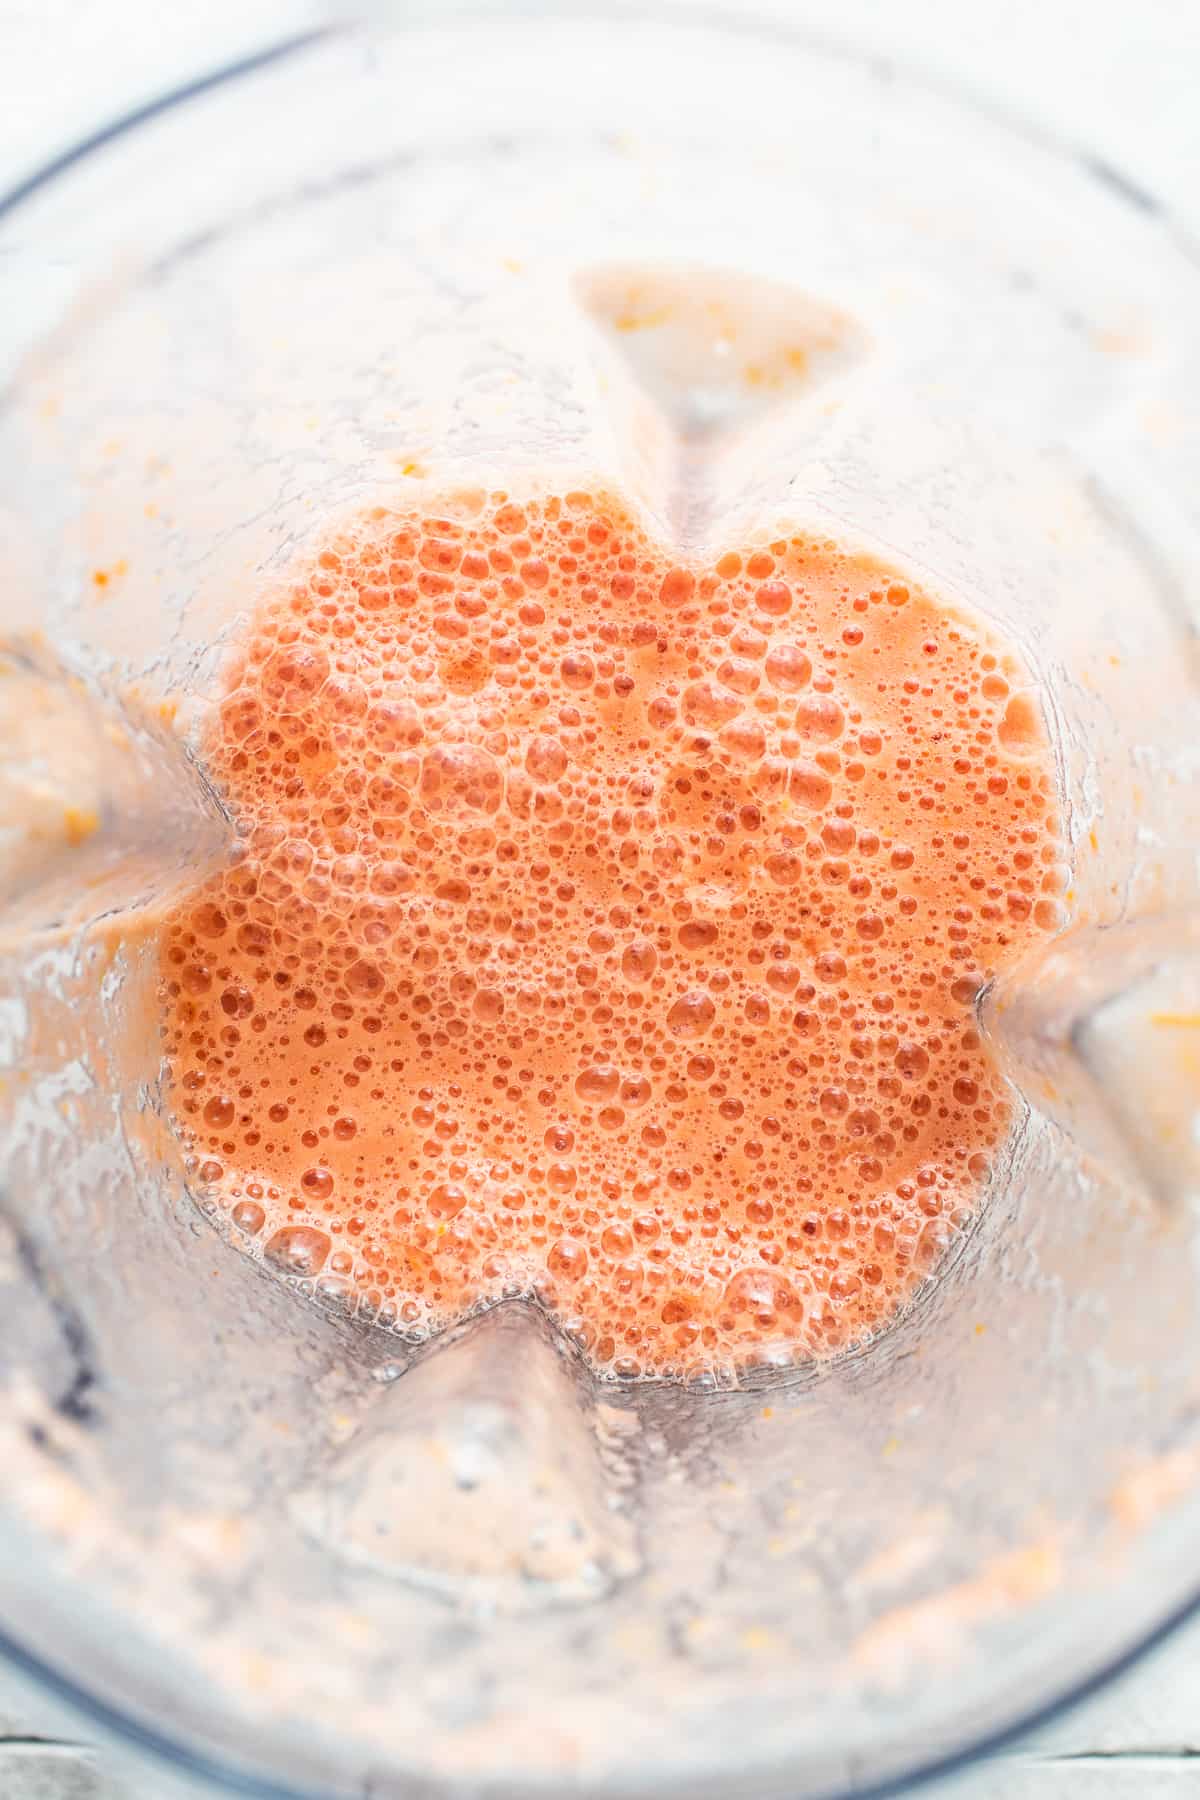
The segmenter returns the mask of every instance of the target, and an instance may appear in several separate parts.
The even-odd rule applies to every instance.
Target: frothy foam
[[[979,985],[1062,919],[1062,830],[1041,715],[1018,659],[981,620],[950,608],[873,560],[798,534],[691,565],[672,559],[605,493],[512,500],[502,492],[433,517],[375,509],[333,535],[284,592],[264,600],[238,649],[205,751],[241,827],[245,855],[176,913],[162,941],[162,996],[171,1103],[193,1172],[268,1263],[407,1331],[435,1330],[501,1295],[534,1293],[604,1370],[628,1376],[740,1364],[769,1351],[822,1355],[886,1326],[970,1216],[1010,1115],[1004,1086],[973,1025]]]

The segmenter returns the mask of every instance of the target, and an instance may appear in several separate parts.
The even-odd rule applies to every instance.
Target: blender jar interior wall
[[[346,505],[545,470],[606,483],[691,546],[791,518],[877,549],[1012,632],[1044,686],[1071,826],[1074,928],[1103,972],[1112,927],[1154,927],[1154,967],[1188,955],[1195,893],[1194,656],[1185,600],[1192,571],[1196,273],[1159,219],[1128,205],[1069,158],[909,83],[745,20],[625,19],[484,9],[319,41],[117,137],[3,222],[21,274],[3,415],[6,640],[43,640],[100,705],[173,709],[173,741],[194,745],[238,619],[324,516]],[[10,939],[4,993],[3,1426],[10,1476],[0,1617],[14,1641],[135,1725],[171,1717],[179,1746],[304,1790],[421,1779],[513,1788],[573,1775],[598,1790],[673,1780],[689,1791],[826,1792],[955,1753],[1128,1648],[1195,1585],[1196,1301],[1191,1219],[1180,1197],[1147,1192],[1138,1159],[1104,1161],[1037,1061],[1039,970],[1011,978],[1034,1023],[993,1025],[1027,1096],[979,1223],[887,1340],[827,1367],[764,1373],[720,1391],[596,1385],[526,1308],[502,1310],[417,1358],[395,1334],[314,1306],[237,1254],[195,1206],[161,1115],[151,883],[96,926]],[[776,405],[715,388],[712,428],[698,433],[596,316],[607,270],[795,289],[798,316],[836,322],[845,354]],[[228,840],[196,763],[183,754],[95,808],[118,852],[137,817],[173,809],[161,887]]]

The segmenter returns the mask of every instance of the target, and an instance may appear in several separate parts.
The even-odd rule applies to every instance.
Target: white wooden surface
[[[872,44],[898,60],[933,68],[994,102],[1052,124],[1062,135],[1088,145],[1151,190],[1200,231],[1200,0],[757,0],[794,13],[829,36]],[[326,10],[319,0],[26,0],[0,0],[0,187],[114,114],[195,73],[312,22]],[[969,1800],[1200,1800],[1200,1623],[1189,1627],[1104,1693],[997,1757],[956,1788]],[[161,1783],[135,1785],[80,1741],[64,1741],[62,1725],[0,1672],[0,1800],[160,1800]]]

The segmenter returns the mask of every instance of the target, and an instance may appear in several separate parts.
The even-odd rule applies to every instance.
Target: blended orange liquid
[[[408,1331],[434,1330],[503,1295],[534,1294],[604,1370],[626,1376],[743,1364],[767,1353],[821,1354],[866,1338],[888,1323],[970,1217],[1010,1117],[1005,1087],[974,1027],[979,985],[1062,921],[1063,851],[1049,746],[1021,663],[989,627],[869,559],[799,534],[686,566],[671,557],[607,493],[546,495],[517,504],[502,493],[445,502],[445,518],[377,509],[336,530],[285,590],[263,600],[237,651],[204,750],[241,828],[245,854],[176,913],[162,942],[162,997],[170,1102],[194,1174],[269,1263]]]

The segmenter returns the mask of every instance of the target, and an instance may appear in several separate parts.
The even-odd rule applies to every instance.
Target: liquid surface
[[[406,1331],[436,1330],[486,1301],[533,1292],[604,1370],[631,1377],[832,1351],[885,1327],[969,1218],[1010,1119],[1004,1086],[973,1026],[980,984],[1059,924],[1066,877],[1048,743],[1021,664],[988,627],[865,558],[800,534],[681,565],[605,494],[446,500],[444,518],[376,510],[333,533],[284,590],[263,600],[233,660],[204,751],[241,829],[245,854],[173,916],[161,949],[169,1100],[196,1179],[271,1265]]]

